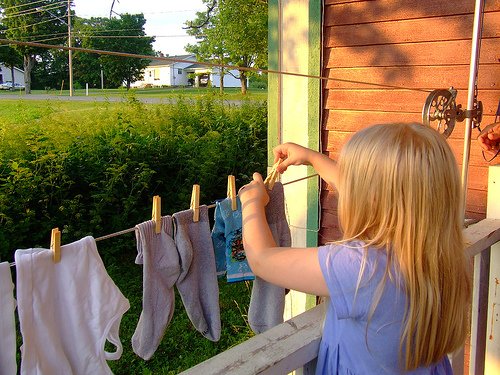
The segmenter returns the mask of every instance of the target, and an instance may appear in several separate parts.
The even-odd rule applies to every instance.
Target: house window
[[[180,75],[184,74],[182,72],[182,69],[178,69],[178,74]]]
[[[159,80],[160,78],[160,69],[156,68],[154,70],[154,80]]]

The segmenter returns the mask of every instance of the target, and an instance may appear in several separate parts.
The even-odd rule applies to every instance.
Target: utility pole
[[[73,75],[72,56],[72,52],[71,48],[72,46],[71,29],[71,0],[68,0],[67,12],[68,14],[68,47],[70,48],[69,53],[69,95],[73,97]]]

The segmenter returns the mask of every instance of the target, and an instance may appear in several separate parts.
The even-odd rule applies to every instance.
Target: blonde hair
[[[339,219],[343,232],[343,241],[356,238],[364,241],[367,245],[387,249],[388,264],[394,264],[401,274],[403,286],[407,296],[407,305],[400,346],[400,356],[406,370],[413,370],[420,366],[428,366],[442,359],[444,355],[457,349],[463,344],[467,333],[468,318],[467,309],[471,294],[469,267],[464,251],[462,216],[461,191],[456,162],[450,148],[442,136],[432,129],[418,124],[385,124],[370,127],[356,133],[343,148],[339,160]],[[387,276],[392,277],[387,266],[385,281]]]

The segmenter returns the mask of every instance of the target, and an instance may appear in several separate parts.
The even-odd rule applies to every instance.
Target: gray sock
[[[132,338],[132,349],[140,357],[146,360],[150,359],[157,349],[174,312],[175,302],[174,286],[180,274],[179,256],[172,238],[173,230],[172,219],[169,215],[162,218],[161,233],[155,234],[155,224],[152,220],[136,225],[136,233],[138,254],[136,260],[136,264],[143,264],[143,307],[138,324]]]
[[[253,283],[252,291],[248,314],[249,323],[253,331],[258,334],[263,332],[283,322],[283,318],[285,302],[285,289],[267,282],[257,276]],[[266,217],[276,244],[281,247],[287,247],[291,246],[291,236],[285,213],[284,197],[283,186],[280,182],[276,182],[272,191],[268,191],[270,200],[266,208]]]
[[[216,273],[215,260],[208,217],[208,208],[204,204],[200,209],[200,217],[198,222],[193,222],[193,210],[188,210],[173,214],[175,225],[175,241],[181,261],[181,273],[176,284],[187,313],[195,328],[207,338],[212,341],[219,341],[221,329],[219,301],[219,291]]]
[[[17,374],[16,353],[16,340],[15,317],[14,313],[16,308],[16,302],[14,298],[14,285],[12,281],[10,266],[8,262],[0,262],[0,333],[0,374]]]

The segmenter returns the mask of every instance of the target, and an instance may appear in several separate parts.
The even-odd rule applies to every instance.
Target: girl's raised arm
[[[275,162],[279,159],[283,159],[283,161],[278,167],[278,171],[282,173],[287,170],[288,166],[293,165],[311,165],[321,177],[324,180],[331,185],[338,186],[338,169],[336,161],[323,154],[293,143],[284,143],[274,148],[273,151],[275,158]]]
[[[282,287],[322,296],[328,296],[329,292],[321,270],[318,258],[318,248],[295,248],[277,247],[266,219],[265,208],[269,200],[260,174],[255,173],[253,182],[241,188],[239,194],[242,205],[243,223],[243,242],[247,258],[254,274],[271,283]]]

